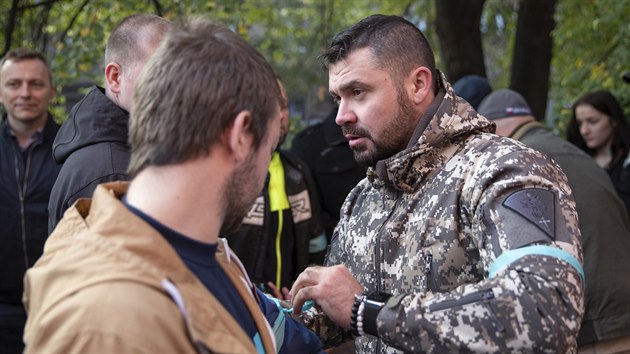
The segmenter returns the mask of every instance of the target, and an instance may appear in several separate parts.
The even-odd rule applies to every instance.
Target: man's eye
[[[353,97],[354,96],[358,96],[362,94],[363,92],[363,91],[359,89],[356,89],[352,90]]]

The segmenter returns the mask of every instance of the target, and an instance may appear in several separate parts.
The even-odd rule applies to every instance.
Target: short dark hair
[[[428,41],[421,31],[413,24],[400,16],[383,15],[377,14],[368,17],[336,35],[329,46],[320,56],[322,66],[326,69],[331,65],[341,61],[356,49],[369,47],[376,62],[381,68],[387,68],[395,79],[401,79],[417,66],[425,66],[431,71],[433,79],[433,91],[437,93],[437,75],[434,54]]]
[[[143,59],[146,54],[142,50],[141,44],[147,40],[147,35],[157,38],[161,38],[172,26],[171,22],[159,16],[151,14],[138,14],[125,17],[111,32],[106,46],[105,55],[105,66],[109,63],[114,62],[122,66],[132,65],[139,59]]]
[[[19,62],[23,60],[40,60],[45,66],[49,74],[50,84],[52,88],[53,84],[52,74],[48,63],[46,58],[41,52],[33,50],[28,48],[20,47],[8,51],[5,55],[0,61],[0,68],[2,68],[5,62],[10,60],[14,62]]]
[[[567,140],[585,151],[592,156],[596,153],[587,146],[580,132],[576,116],[576,110],[577,106],[584,104],[590,105],[598,111],[606,115],[610,118],[611,124],[615,125],[613,132],[613,141],[611,146],[612,158],[612,163],[616,162],[617,160],[630,151],[630,125],[626,119],[623,109],[613,94],[605,90],[596,91],[588,93],[579,98],[572,106],[572,116],[567,128]]]
[[[278,114],[280,93],[272,67],[254,47],[228,28],[199,17],[193,17],[181,25],[169,31],[161,45],[144,68],[137,85],[130,120],[129,140],[132,150],[128,172],[132,177],[148,166],[161,166],[180,163],[209,154],[214,144],[218,143],[224,130],[229,127],[240,112],[249,111],[252,115],[252,121],[248,128],[253,137],[254,148],[258,149],[268,134],[269,122]]]

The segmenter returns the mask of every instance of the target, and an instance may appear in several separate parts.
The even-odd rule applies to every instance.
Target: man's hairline
[[[50,87],[51,87],[52,91],[56,91],[53,81],[52,75],[52,71],[47,62],[36,56],[31,57],[15,58],[7,58],[3,59],[0,68],[0,82],[2,79],[2,72],[4,65],[8,62],[19,63],[25,61],[33,60],[42,63],[48,74],[47,75]]]
[[[154,53],[165,38],[168,30],[162,30],[162,26],[155,22],[151,22],[137,28],[137,33],[134,37],[133,47],[137,49],[135,53],[143,55],[132,55],[129,63],[121,63],[119,58],[107,58],[107,52],[111,51],[110,47],[106,45],[106,50],[105,67],[111,64],[118,64],[121,68],[128,67],[134,67],[141,63],[147,62],[152,54],[147,53],[147,45],[151,43],[157,43]],[[154,28],[154,32],[150,30]]]
[[[341,62],[345,61],[348,57],[354,54],[358,51],[362,49],[368,49],[370,56],[368,61],[372,64],[374,69],[380,70],[386,73],[396,89],[398,91],[403,83],[396,84],[400,81],[398,76],[401,75],[400,70],[389,69],[384,65],[382,60],[379,60],[375,54],[374,47],[368,44],[360,47],[355,47],[333,63],[327,63],[328,72],[330,78],[331,67],[336,65]],[[329,94],[334,98],[333,92],[329,90]],[[364,82],[360,80],[352,80],[352,81]],[[418,67],[426,67],[426,65],[421,65]],[[402,76],[406,75],[403,72]]]

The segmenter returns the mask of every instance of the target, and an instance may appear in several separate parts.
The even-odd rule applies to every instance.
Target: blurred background
[[[44,52],[52,65],[53,78],[59,94],[53,112],[60,120],[64,120],[72,105],[80,99],[86,88],[95,83],[102,84],[104,48],[110,29],[126,16],[136,13],[154,13],[174,21],[188,14],[203,15],[228,25],[255,45],[272,64],[282,79],[289,94],[293,133],[324,118],[333,105],[328,96],[327,73],[321,69],[317,57],[336,32],[371,14],[378,13],[401,15],[417,25],[427,36],[434,49],[439,69],[445,73],[451,84],[469,73],[486,77],[494,89],[511,88],[521,93],[530,104],[537,119],[542,120],[562,134],[570,113],[570,106],[582,93],[599,89],[610,90],[621,102],[629,117],[630,86],[624,82],[623,75],[630,71],[630,0],[400,0],[384,1],[362,0],[97,0],[0,0],[0,56],[15,47],[26,46]]]

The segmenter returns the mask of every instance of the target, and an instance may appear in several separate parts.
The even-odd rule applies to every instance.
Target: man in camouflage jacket
[[[416,27],[400,17],[373,15],[336,36],[323,58],[329,69],[331,94],[341,103],[337,120],[355,153],[355,159],[371,166],[368,176],[347,197],[327,257],[326,267],[310,267],[301,274],[291,291],[295,313],[299,313],[305,299],[313,299],[330,320],[356,334],[357,353],[436,352],[545,352],[554,353],[575,351],[575,341],[584,310],[582,256],[574,202],[565,176],[557,165],[543,155],[517,142],[493,135],[494,125],[472,109],[434,69],[433,55],[425,38]],[[405,75],[395,72],[401,67]]]

